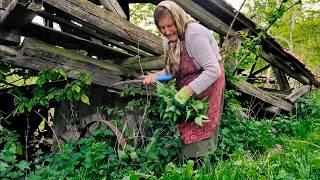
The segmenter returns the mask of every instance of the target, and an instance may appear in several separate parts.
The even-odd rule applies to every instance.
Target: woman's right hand
[[[140,77],[143,81],[143,84],[147,85],[150,84],[155,84],[157,80],[156,81],[157,75],[156,73],[150,73],[152,74],[144,75],[140,76],[139,79]]]

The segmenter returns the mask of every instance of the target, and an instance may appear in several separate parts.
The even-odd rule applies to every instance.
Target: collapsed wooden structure
[[[3,0],[0,3],[0,62],[12,64],[19,67],[37,69],[59,67],[63,68],[70,78],[74,78],[73,70],[86,70],[91,73],[94,84],[107,87],[119,81],[137,77],[140,73],[141,67],[146,71],[164,68],[162,42],[161,38],[129,22],[129,3],[150,3],[157,4],[160,0],[122,0],[118,2],[113,0]],[[302,95],[310,91],[312,86],[319,87],[320,83],[305,65],[285,50],[270,36],[266,36],[261,42],[262,49],[258,55],[269,64],[256,70],[254,64],[249,74],[245,74],[249,82],[229,84],[240,91],[264,102],[264,107],[267,111],[275,113],[281,110],[288,111],[292,109],[294,101]],[[207,27],[223,37],[229,32],[230,37],[234,36],[237,31],[246,31],[255,37],[259,32],[254,23],[240,13],[235,20],[234,24],[229,31],[229,27],[235,16],[236,10],[222,0],[173,0],[191,15]],[[278,89],[262,89],[254,86],[249,79],[259,79],[258,75],[271,67],[276,80]],[[294,79],[303,85],[295,89],[291,87],[288,78]],[[31,21],[37,16],[41,16],[44,20],[44,25],[40,25]],[[60,25],[58,29],[53,27]],[[21,37],[25,37],[22,42]]]

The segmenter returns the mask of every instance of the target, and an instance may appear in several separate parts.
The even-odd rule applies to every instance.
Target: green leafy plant
[[[50,102],[54,101],[59,102],[67,100],[73,100],[77,101],[80,100],[84,103],[90,105],[89,99],[84,90],[87,86],[91,84],[91,79],[88,73],[85,72],[81,73],[77,73],[79,78],[78,79],[66,84],[63,88],[57,87],[51,87],[45,86],[49,83],[57,81],[66,80],[67,78],[65,72],[61,69],[55,68],[50,70],[49,69],[40,71],[37,77],[36,84],[31,87],[31,94],[27,94],[23,91],[17,88],[13,88],[8,92],[15,96],[14,103],[17,106],[16,113],[20,113],[29,112],[36,106],[48,106]]]
[[[181,111],[177,108],[176,108],[172,102],[172,99],[177,92],[175,88],[175,83],[173,80],[172,82],[165,84],[163,84],[159,82],[157,84],[157,91],[155,95],[157,96],[156,104],[159,109],[160,118],[163,120],[170,119],[175,122],[176,122],[180,119],[189,120],[194,121],[197,125],[201,126],[208,121],[208,117],[206,116],[208,108],[209,103],[208,103],[207,99],[202,100],[196,99],[192,96],[188,101],[186,107],[185,112]]]
[[[18,140],[18,136],[13,133],[5,128],[2,128],[2,126],[0,126],[0,148],[1,146],[0,155],[0,178],[3,179],[20,179],[24,177],[30,170],[30,163],[24,160],[21,160],[21,156],[23,155],[22,146]]]

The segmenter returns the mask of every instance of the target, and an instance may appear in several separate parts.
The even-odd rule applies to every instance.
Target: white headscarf
[[[180,58],[180,40],[184,40],[184,36],[188,23],[193,22],[198,22],[193,18],[174,2],[170,1],[162,1],[156,6],[162,6],[168,9],[172,16],[174,20],[177,29],[178,35],[178,40],[174,42],[170,42],[169,41],[168,46],[165,46],[164,53],[165,55],[166,73],[174,75],[176,75],[179,70]]]

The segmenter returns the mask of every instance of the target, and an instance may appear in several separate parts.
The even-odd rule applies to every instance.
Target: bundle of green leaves
[[[206,115],[208,110],[208,106],[209,104],[207,99],[196,99],[196,97],[191,97],[187,102],[185,110],[181,110],[175,107],[176,106],[172,103],[172,99],[178,91],[176,90],[175,85],[175,81],[171,81],[167,83],[166,84],[158,82],[157,83],[157,90],[155,94],[157,99],[156,104],[159,109],[160,117],[162,120],[170,119],[176,122],[179,120],[190,121],[194,121],[197,125],[201,126],[205,123],[208,122],[208,118]]]

